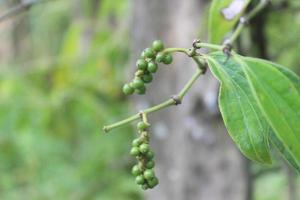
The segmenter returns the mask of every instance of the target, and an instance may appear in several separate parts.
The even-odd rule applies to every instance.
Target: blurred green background
[[[129,157],[128,153],[133,136],[133,131],[130,127],[119,129],[110,134],[102,134],[101,128],[103,124],[121,119],[131,113],[127,102],[120,89],[125,80],[124,71],[128,67],[130,52],[129,18],[131,14],[129,0],[73,1],[53,0],[33,7],[29,10],[13,18],[0,23],[0,173],[0,199],[88,199],[111,200],[129,200],[142,199],[143,195],[130,173],[130,169],[134,161]],[[268,15],[267,34],[269,55],[271,59],[300,72],[300,25],[299,2],[293,1],[293,10],[278,10]],[[255,180],[254,200],[285,200],[288,178],[274,169],[269,170],[254,164],[253,171],[263,171],[263,175]],[[241,40],[248,54],[253,55],[257,53],[248,40],[249,31],[245,30]],[[0,13],[4,13],[8,8],[16,5],[18,1],[0,1]]]

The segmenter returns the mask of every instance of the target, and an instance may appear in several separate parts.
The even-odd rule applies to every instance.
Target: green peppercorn
[[[148,58],[153,58],[155,56],[155,52],[150,48],[146,48],[144,51],[145,56]]]
[[[148,65],[147,70],[152,73],[155,73],[157,71],[158,67],[156,63],[154,62],[149,62]]]
[[[149,124],[148,124],[144,122],[139,122],[137,125],[137,129],[140,131],[142,131],[149,127]]]
[[[163,42],[160,40],[155,40],[152,44],[152,48],[157,52],[162,51],[164,48]]]
[[[139,148],[137,147],[132,147],[130,153],[130,155],[134,156],[138,156],[140,153]]]
[[[147,58],[145,52],[146,51],[142,51],[141,56],[142,59],[146,59]]]
[[[132,143],[133,148],[134,147],[138,147],[142,142],[143,141],[139,138],[135,139],[134,139]]]
[[[146,168],[151,169],[155,166],[155,162],[152,160],[148,161],[146,164]]]
[[[147,152],[146,157],[149,161],[150,160],[154,158],[154,152],[151,150]]]
[[[132,88],[129,84],[125,84],[123,87],[123,92],[126,96],[127,95],[133,94],[134,90],[134,88]]]
[[[149,188],[148,184],[144,184],[140,187],[144,190],[150,189]]]
[[[144,154],[148,152],[150,150],[150,146],[148,144],[144,143],[145,144],[141,144],[139,147],[139,151]]]
[[[143,174],[145,179],[150,180],[154,178],[155,176],[155,174],[153,170],[151,169],[146,169]]]
[[[136,176],[140,175],[142,172],[142,171],[138,165],[134,165],[131,172],[132,172],[133,175]]]
[[[145,83],[149,83],[152,82],[153,78],[152,74],[144,74],[142,78]]]
[[[142,88],[136,89],[135,91],[137,94],[142,95],[146,93],[146,87],[145,86]]]
[[[133,82],[130,82],[128,85],[132,88],[134,88],[134,86]]]
[[[143,59],[138,59],[136,63],[136,65],[138,68],[138,69],[142,70],[146,70],[147,68],[147,62]]]
[[[144,84],[143,80],[140,78],[135,78],[132,83],[132,86],[136,89],[143,89],[145,87]]]
[[[156,56],[156,60],[155,58],[156,62],[161,63],[162,63],[165,57],[165,54],[161,52],[159,52]]]
[[[138,175],[140,176],[137,176],[135,180],[136,184],[140,185],[144,184],[145,180],[143,176],[142,175]]]
[[[159,182],[157,178],[155,177],[147,181],[148,182],[148,186],[151,188],[154,188],[157,184],[158,186]]]
[[[169,54],[165,55],[165,56],[163,60],[163,63],[169,65],[167,64],[171,64],[173,60],[173,59],[172,55]]]

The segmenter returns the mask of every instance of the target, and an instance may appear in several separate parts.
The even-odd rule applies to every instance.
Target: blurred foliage
[[[130,174],[131,159],[127,156],[132,136],[130,128],[115,132],[110,135],[102,135],[101,126],[115,117],[121,118],[127,111],[127,106],[120,91],[123,70],[128,58],[128,38],[126,25],[127,21],[123,19],[126,14],[128,2],[121,0],[114,1],[104,0],[99,4],[95,1],[77,1],[83,5],[78,5],[72,1],[53,1],[33,7],[26,15],[28,21],[29,31],[23,33],[22,42],[27,41],[28,46],[22,50],[24,55],[22,60],[14,59],[8,62],[1,62],[0,85],[0,168],[1,172],[0,187],[0,199],[99,199],[107,200],[116,199],[129,200],[140,199],[140,194]],[[12,29],[7,28],[8,35]],[[18,22],[18,18],[13,19]]]
[[[15,18],[0,27],[1,49],[6,49],[5,55],[15,55],[11,43],[18,42],[26,44],[22,50],[22,55],[8,59],[1,57],[0,64],[0,191],[0,199],[73,199],[130,200],[141,199],[141,194],[129,172],[133,161],[127,156],[133,136],[131,128],[123,128],[107,135],[101,135],[101,128],[104,123],[115,121],[128,113],[128,107],[120,91],[124,71],[129,55],[128,15],[130,14],[127,0],[105,0],[67,1],[53,0],[33,7],[30,11]],[[300,1],[291,1],[292,7],[269,14],[266,32],[268,40],[268,51],[272,60],[290,67],[294,70],[300,72],[300,59],[298,55],[300,50]],[[256,179],[254,200],[283,200],[287,192],[287,179],[282,171],[265,170],[268,172]],[[27,30],[21,33],[22,37],[18,41],[12,36],[14,31],[13,26],[18,26],[25,17]],[[242,40],[245,50],[251,52],[251,43],[249,39],[249,32],[245,31]],[[253,174],[262,171],[266,168],[253,164]],[[0,10],[5,11],[7,5],[0,1]],[[201,28],[201,35],[206,35],[206,30]],[[281,166],[282,162],[278,160],[274,166]],[[203,20],[203,25],[208,22]]]

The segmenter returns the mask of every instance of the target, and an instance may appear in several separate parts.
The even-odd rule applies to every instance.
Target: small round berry
[[[149,83],[152,82],[153,78],[152,74],[144,74],[142,78],[145,83]]]
[[[139,122],[137,125],[137,129],[140,131],[142,131],[149,127],[149,124],[148,124],[144,122]]]
[[[149,145],[144,143],[145,144],[141,144],[139,147],[139,151],[144,154],[148,152],[150,150],[150,146]]]
[[[169,65],[167,64],[171,64],[173,60],[173,59],[172,55],[169,54],[165,55],[165,56],[163,60],[163,63]]]
[[[138,156],[140,153],[139,148],[137,147],[132,147],[130,153],[130,155],[134,156]]]
[[[145,180],[143,176],[142,175],[138,175],[140,176],[137,176],[135,180],[136,184],[140,185],[144,184]]]
[[[147,62],[143,59],[138,59],[136,63],[136,65],[138,68],[138,69],[142,70],[146,70],[147,68]]]
[[[158,186],[159,182],[157,178],[155,176],[153,179],[146,181],[148,182],[148,186],[151,188],[154,188],[157,184]]]
[[[157,71],[158,67],[158,65],[157,64],[153,62],[149,62],[148,65],[147,70],[152,73],[155,73]]]
[[[144,50],[143,52],[142,50],[141,57],[143,59],[147,58]]]
[[[147,152],[146,156],[148,160],[150,160],[154,158],[154,152],[151,150]]]
[[[146,93],[146,88],[144,85],[143,87],[135,90],[136,93],[140,95],[142,95]]]
[[[145,71],[141,70],[137,70],[134,75],[136,76],[134,77],[142,77],[145,73]]]
[[[150,48],[146,48],[144,51],[145,56],[148,58],[153,58],[155,56],[155,52]]]
[[[159,52],[156,56],[156,60],[155,58],[156,62],[161,63],[162,63],[165,57],[165,54],[161,52]]]
[[[140,187],[144,190],[150,189],[149,188],[148,184],[144,184]]]
[[[140,175],[142,172],[142,171],[138,165],[134,165],[131,172],[132,172],[133,175],[136,176]]]
[[[129,84],[125,84],[123,87],[123,89],[122,89],[124,94],[127,95],[133,94],[134,90],[134,88],[132,88]]]
[[[142,142],[143,141],[139,138],[135,139],[134,139],[132,143],[133,148],[134,147],[138,147]]]
[[[146,164],[146,168],[151,169],[155,166],[155,162],[152,160],[148,161]]]
[[[132,88],[134,88],[134,86],[133,82],[130,82],[128,85]]]
[[[143,174],[145,179],[150,180],[154,178],[155,176],[155,174],[153,170],[151,169],[146,169]]]
[[[162,51],[164,48],[163,42],[160,40],[155,40],[152,45],[152,48],[157,52]]]
[[[144,83],[142,79],[140,78],[135,78],[132,83],[133,88],[137,89],[141,89],[144,88]]]

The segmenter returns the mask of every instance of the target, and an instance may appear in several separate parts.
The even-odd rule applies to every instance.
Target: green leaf
[[[217,44],[221,43],[225,36],[234,26],[243,13],[246,8],[250,2],[250,0],[213,0],[213,1],[210,8],[209,19],[209,42]]]
[[[250,86],[243,71],[236,62],[232,59],[227,60],[227,57],[221,52],[216,52],[218,53],[211,54],[207,61],[212,72],[221,83],[219,98],[219,104],[221,113],[226,127],[230,135],[243,154],[250,159],[262,163],[271,163],[271,157],[270,159],[268,140],[269,127],[266,121],[262,115],[253,95],[252,95]]]
[[[276,64],[264,60],[251,58],[242,58],[242,65],[247,74],[248,78],[251,83],[253,92],[263,113],[273,130],[270,134],[270,140],[283,155],[286,160],[296,169],[300,172],[300,125],[299,121],[300,117],[300,79],[297,75],[286,68]]]

